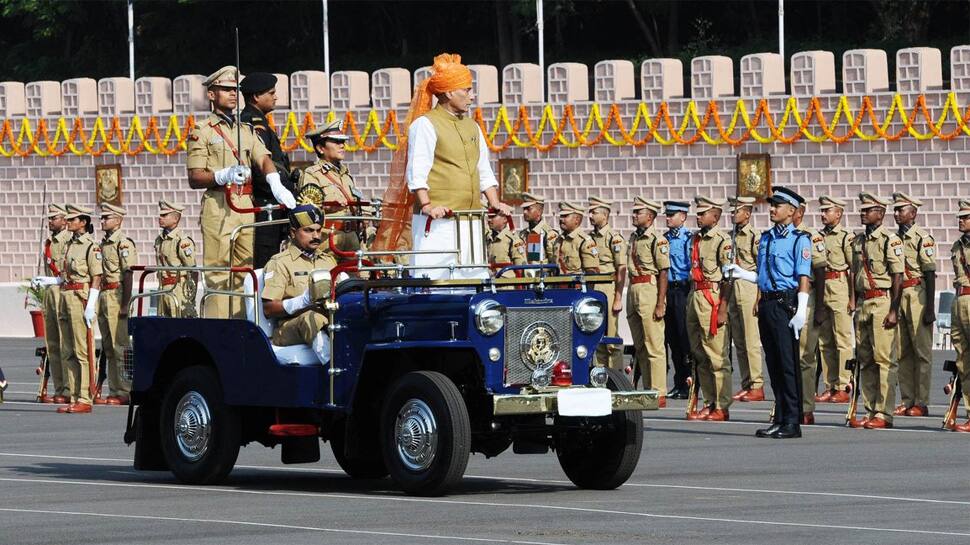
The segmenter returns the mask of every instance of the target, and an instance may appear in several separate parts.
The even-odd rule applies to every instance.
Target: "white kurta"
[[[457,239],[458,219],[433,219],[430,231],[425,236],[425,228],[428,216],[415,213],[412,217],[412,250],[449,252],[461,248],[461,259],[457,261],[455,253],[418,254],[411,257],[411,264],[421,267],[446,266],[452,264],[487,263],[483,228],[479,218],[464,219],[460,220],[461,241]],[[406,177],[409,190],[428,189],[427,180],[433,164],[437,135],[431,122],[425,117],[420,117],[410,124],[408,132],[408,162],[406,170]],[[488,278],[489,272],[487,267],[450,270],[446,268],[413,271],[416,277],[426,276],[431,279],[447,279]],[[489,151],[480,130],[480,153],[477,165],[481,192],[498,185],[489,160]]]

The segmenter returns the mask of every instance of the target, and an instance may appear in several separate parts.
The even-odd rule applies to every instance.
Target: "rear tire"
[[[161,448],[166,462],[177,479],[188,484],[215,484],[221,482],[231,471],[237,458],[240,446],[240,421],[237,412],[223,401],[224,397],[219,378],[215,371],[208,367],[194,366],[182,370],[177,374],[167,390],[163,399],[160,417]]]
[[[406,374],[391,387],[381,413],[381,448],[386,466],[395,482],[407,493],[424,496],[441,495],[461,479],[467,465],[471,440],[470,423],[466,406],[455,384],[446,376],[438,372],[420,371]]]
[[[617,411],[608,416],[591,418],[581,417],[556,417],[556,425],[572,426],[556,435],[556,451],[561,467],[568,477],[576,486],[587,489],[606,490],[617,488],[629,479],[636,467],[641,453],[643,436],[642,411]],[[607,369],[609,376],[607,387],[613,391],[628,391],[634,389],[625,375],[615,369]],[[585,429],[574,429],[578,425]]]

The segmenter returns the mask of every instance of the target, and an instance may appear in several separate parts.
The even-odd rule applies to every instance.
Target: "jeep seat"
[[[245,298],[247,318],[254,323],[257,312],[259,317],[259,326],[268,339],[278,362],[285,365],[321,365],[320,361],[310,346],[305,344],[300,344],[288,346],[274,346],[271,341],[276,321],[275,319],[267,319],[264,314],[262,304],[255,304],[251,297]],[[252,277],[247,275],[244,284],[245,293],[253,294]],[[263,269],[256,269],[255,274],[261,291],[264,284]]]

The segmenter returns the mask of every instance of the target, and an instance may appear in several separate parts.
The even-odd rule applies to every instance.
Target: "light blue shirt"
[[[663,235],[669,241],[669,249],[670,267],[668,270],[668,281],[687,281],[690,277],[692,242],[693,237],[691,232],[683,226],[676,229],[670,229]]]
[[[757,264],[758,284],[760,291],[767,292],[798,289],[800,276],[811,276],[811,260],[812,254],[810,237],[804,232],[798,230],[789,224],[785,225],[778,224],[763,233],[761,238]]]

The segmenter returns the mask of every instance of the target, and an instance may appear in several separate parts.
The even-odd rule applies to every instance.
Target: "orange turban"
[[[428,81],[428,91],[434,95],[460,89],[472,88],[472,73],[465,65],[461,64],[461,55],[444,53],[435,57],[432,68],[433,74]]]

